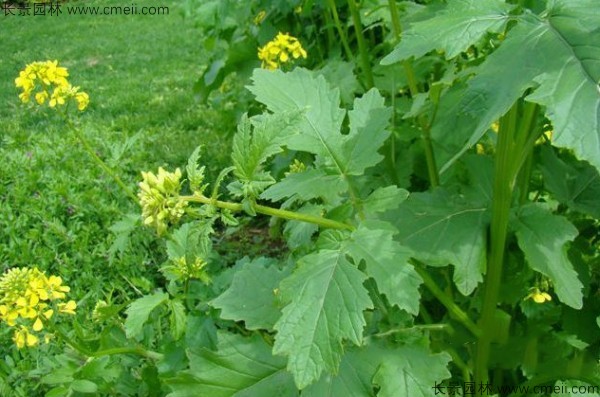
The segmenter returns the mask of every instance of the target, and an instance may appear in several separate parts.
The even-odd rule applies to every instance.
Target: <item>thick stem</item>
[[[279,209],[256,204],[253,209],[258,213],[285,219],[312,223],[327,228],[347,230],[354,230],[353,226],[348,224],[321,217]],[[180,196],[181,201],[194,202],[208,205],[212,205],[223,209],[227,209],[234,212],[239,212],[244,210],[242,204],[223,201],[211,199],[201,195],[195,195],[193,196]]]
[[[354,0],[347,0],[347,1],[352,18],[360,55],[363,74],[366,80],[367,88],[368,90],[374,86],[374,81],[371,67],[369,59],[369,54],[362,29],[362,24],[358,6]]]
[[[518,102],[516,102],[506,115],[501,118],[496,151],[496,158],[492,207],[491,234],[491,244],[487,271],[485,281],[483,304],[479,326],[482,331],[478,344],[475,360],[475,381],[479,384],[485,384],[489,382],[488,366],[491,344],[491,337],[494,333],[495,323],[494,318],[499,295],[510,211],[512,198],[512,183],[515,173],[514,159],[521,153],[516,153],[513,144],[513,138],[515,137],[518,114]]]

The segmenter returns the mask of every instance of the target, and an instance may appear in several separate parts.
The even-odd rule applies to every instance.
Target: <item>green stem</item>
[[[494,318],[500,290],[505,247],[507,237],[509,217],[513,192],[512,187],[515,169],[514,160],[521,153],[516,153],[513,144],[513,138],[516,132],[516,126],[518,115],[518,101],[513,106],[506,115],[501,118],[496,151],[496,158],[492,207],[491,234],[491,246],[486,276],[482,310],[479,325],[483,333],[478,342],[477,351],[475,359],[475,382],[485,384],[489,381],[488,366],[491,344],[491,337],[494,333],[495,323]]]
[[[162,354],[144,349],[140,347],[119,347],[93,352],[73,340],[59,328],[47,324],[49,329],[57,335],[61,339],[81,354],[88,357],[99,357],[108,355],[125,354],[133,354],[155,360],[159,360],[163,358]]]
[[[113,170],[98,156],[93,148],[86,138],[72,122],[66,115],[65,120],[76,137],[83,147],[102,170],[112,177],[115,182],[120,186],[124,193],[128,195],[135,203],[138,199],[129,188]]]
[[[417,330],[420,331],[427,331],[438,332],[442,331],[447,332],[451,332],[452,330],[451,325],[444,323],[440,323],[436,324],[423,324],[415,325],[411,327],[405,327],[393,328],[389,330],[372,335],[378,338],[382,338],[399,333],[410,332]]]
[[[353,53],[350,48],[346,32],[341,25],[335,2],[335,0],[328,0],[329,9],[334,20],[334,23],[338,32],[341,41],[348,60],[350,61],[354,59]]]
[[[321,217],[284,210],[256,204],[253,209],[258,213],[285,219],[312,223],[327,228],[347,230],[354,230],[355,228],[351,225],[344,223]],[[193,202],[210,205],[213,205],[219,208],[226,209],[235,212],[243,211],[243,207],[242,204],[223,201],[211,199],[201,195],[197,195],[193,196],[180,196],[180,199],[184,201]]]
[[[358,6],[354,0],[347,0],[347,1],[352,18],[356,36],[361,60],[362,68],[366,81],[368,90],[374,86],[374,81],[373,77],[370,63],[369,59],[369,55],[364,36],[362,29],[362,24],[359,10]]]
[[[104,350],[93,352],[91,356],[94,357],[99,357],[108,355],[125,354],[132,354],[158,361],[162,359],[164,356],[163,354],[152,351],[147,350],[140,347],[118,347],[116,348],[106,349]]]
[[[437,285],[435,282],[427,272],[419,266],[415,266],[415,269],[419,274],[423,280],[425,285],[429,290],[442,304],[448,311],[451,317],[458,321],[475,336],[478,337],[481,335],[481,331],[478,327],[460,307],[441,289]]]

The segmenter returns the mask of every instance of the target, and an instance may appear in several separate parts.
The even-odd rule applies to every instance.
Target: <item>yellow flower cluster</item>
[[[165,171],[161,166],[158,171],[157,175],[151,172],[142,172],[143,181],[139,183],[140,191],[138,194],[139,202],[142,207],[142,216],[145,224],[154,226],[159,235],[166,231],[168,224],[177,222],[184,213],[187,202],[183,201],[179,199],[179,193],[181,186],[181,180],[182,173],[178,167],[174,173]]]
[[[89,103],[89,98],[88,94],[73,86],[67,81],[68,73],[66,68],[58,66],[58,61],[46,61],[44,62],[35,62],[28,64],[15,80],[15,87],[23,89],[19,96],[23,103],[28,103],[33,95],[37,104],[44,105],[47,101],[49,107],[54,108],[65,104],[69,100],[74,99],[80,112],[86,109]]]
[[[75,301],[59,302],[66,299],[66,293],[70,291],[70,287],[62,285],[62,278],[55,276],[48,277],[36,268],[12,268],[0,278],[0,320],[4,322],[9,326],[16,328],[13,336],[13,340],[18,348],[36,346],[39,342],[38,334],[44,329],[44,322],[51,319],[56,311],[60,313],[75,314],[76,305]],[[44,338],[48,340],[48,334]]]
[[[207,262],[201,258],[197,257],[195,258],[194,262],[190,263],[187,261],[185,257],[180,257],[174,261],[174,266],[170,269],[175,275],[181,279],[186,281],[192,279],[196,279],[201,281],[206,284],[209,284],[211,281],[210,277],[206,271]]]
[[[534,287],[530,289],[530,293],[528,295],[525,299],[531,299],[535,302],[539,304],[545,303],[547,301],[552,301],[552,298],[550,294],[546,292],[541,290],[537,287]]]
[[[269,42],[263,47],[259,48],[258,53],[258,57],[262,62],[262,68],[273,70],[288,62],[293,59],[303,58],[307,58],[307,52],[302,47],[297,38],[280,32],[275,39]]]

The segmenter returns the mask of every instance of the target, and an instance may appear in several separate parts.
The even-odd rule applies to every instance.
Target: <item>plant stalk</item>
[[[489,380],[488,367],[491,345],[491,337],[494,333],[496,308],[499,296],[504,258],[504,254],[508,230],[508,225],[512,198],[515,169],[514,161],[521,154],[515,151],[513,138],[515,137],[518,117],[518,102],[515,103],[507,114],[501,118],[496,151],[496,158],[492,207],[491,234],[491,244],[484,290],[483,304],[479,326],[482,331],[478,344],[475,360],[475,380],[477,384],[487,384]]]
[[[347,0],[347,1],[352,18],[356,36],[361,60],[362,71],[366,80],[367,88],[368,90],[374,86],[374,81],[371,67],[369,59],[369,53],[366,44],[365,38],[362,29],[362,23],[358,6],[355,0]]]
[[[419,266],[415,266],[415,269],[423,280],[425,285],[430,291],[448,311],[451,317],[458,321],[476,337],[480,337],[482,331],[470,318],[443,290],[439,288],[435,282],[427,272]]]
[[[328,0],[328,4],[332,16],[341,41],[342,42],[342,46],[346,54],[347,59],[350,61],[354,59],[353,53],[350,48],[346,32],[343,28],[340,21],[335,2],[335,0]]]
[[[312,223],[327,228],[346,230],[354,230],[355,228],[351,225],[326,218],[284,210],[256,204],[253,208],[258,213],[285,219]],[[211,199],[201,195],[195,195],[193,196],[180,196],[180,200],[216,206],[216,207],[236,212],[244,211],[242,204]]]

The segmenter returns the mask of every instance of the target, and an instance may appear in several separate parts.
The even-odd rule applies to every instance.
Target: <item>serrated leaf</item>
[[[319,229],[317,225],[308,222],[296,221],[288,221],[285,225],[283,233],[288,246],[292,249],[296,249],[303,245],[307,245],[311,243],[311,238]],[[297,213],[318,216],[322,216],[323,206],[311,204],[306,204],[295,210]]]
[[[413,256],[431,266],[445,266],[450,263],[455,267],[453,279],[459,291],[465,295],[470,294],[483,279],[482,274],[485,268],[487,212],[486,207],[469,202],[440,188],[430,192],[413,194],[394,211],[390,211],[385,217],[399,230],[398,242],[414,251]]]
[[[279,283],[287,276],[289,272],[278,268],[275,261],[267,258],[257,258],[250,262],[246,262],[234,275],[232,283],[226,291],[211,302],[212,306],[221,310],[220,318],[237,321],[244,321],[246,329],[253,330],[259,329],[272,330],[281,313],[275,291],[279,287]]]
[[[364,212],[373,214],[386,211],[397,208],[409,196],[409,192],[407,190],[391,185],[384,187],[378,188],[371,193],[362,203]]]
[[[411,251],[402,246],[392,239],[392,235],[389,231],[369,228],[361,224],[357,230],[352,233],[352,237],[344,246],[356,261],[364,260],[366,264],[366,273],[375,280],[380,291],[387,296],[389,302],[414,315],[418,314],[420,301],[419,287],[423,280],[416,272],[414,268],[408,261],[411,256]]]
[[[128,338],[135,338],[141,335],[143,330],[143,326],[148,319],[152,311],[159,306],[164,303],[169,299],[169,294],[162,292],[158,292],[151,295],[145,296],[131,303],[126,311],[127,317],[124,325],[126,334]]]
[[[450,354],[444,353],[433,354],[425,347],[416,345],[412,346],[405,346],[389,351],[372,381],[381,387],[377,397],[398,397],[402,396],[421,397],[437,396],[435,386],[451,376],[447,366],[451,359]]]
[[[492,123],[507,111],[517,99],[523,95],[528,88],[535,88],[526,100],[546,106],[546,115],[554,125],[553,142],[556,146],[572,149],[579,158],[586,160],[600,170],[600,89],[598,84],[600,74],[600,14],[590,11],[597,7],[596,0],[583,0],[576,2],[556,0],[549,2],[549,7],[544,19],[527,13],[520,17],[517,25],[508,33],[505,41],[477,69],[477,75],[469,82],[469,88],[464,94],[454,114],[441,115],[432,131],[432,135],[455,130],[460,131],[460,135],[466,134],[468,138],[462,149],[443,166],[442,170],[446,169],[466,150],[477,142]]]
[[[323,371],[337,372],[343,353],[342,341],[346,339],[356,344],[360,344],[362,340],[362,331],[366,323],[362,312],[373,305],[363,284],[367,277],[350,263],[340,251],[330,250],[323,250],[303,257],[298,264],[298,269],[281,283],[280,288],[282,300],[290,303],[282,310],[282,316],[275,325],[277,333],[273,350],[274,354],[283,354],[288,356],[288,370],[293,374],[297,386],[301,389],[318,379]]]
[[[582,290],[583,286],[567,255],[566,246],[567,242],[574,240],[578,233],[577,229],[565,218],[553,214],[539,205],[532,204],[524,206],[520,209],[511,225],[515,230],[519,246],[523,250],[526,259],[531,268],[547,276],[552,282],[554,290],[562,302],[579,310],[582,306]]]
[[[186,327],[187,318],[186,311],[184,304],[179,300],[170,300],[168,303],[170,313],[169,318],[171,335],[173,336],[173,339],[178,340],[185,333]]]
[[[371,381],[381,361],[381,351],[371,346],[350,349],[345,354],[340,364],[339,371],[334,375],[328,375],[322,376],[319,380],[302,391],[302,397],[374,397],[375,395]]]
[[[297,198],[301,200],[306,201],[316,198],[322,198],[325,202],[332,203],[339,201],[339,194],[345,190],[345,181],[338,175],[328,175],[323,169],[311,169],[298,173],[290,173],[283,179],[277,183],[271,186],[263,192],[260,197],[266,199],[273,201],[278,201],[290,197]]]
[[[389,133],[383,130],[389,116],[389,110],[383,106],[380,94],[374,89],[354,103],[356,115],[352,118],[359,121],[366,120],[376,128],[372,130],[361,123],[355,122],[356,126],[351,128],[351,133],[347,135],[341,134],[341,128],[346,112],[339,108],[339,90],[331,88],[323,77],[301,68],[297,68],[288,73],[278,71],[255,70],[253,77],[254,84],[249,87],[259,101],[266,105],[272,112],[276,113],[305,110],[299,124],[300,134],[290,138],[287,143],[289,148],[313,153],[317,156],[316,163],[331,171],[344,177],[350,174],[362,174],[365,168],[378,163],[383,157],[376,152]]]
[[[202,193],[206,186],[207,185],[203,185],[205,168],[204,166],[198,168],[198,164],[200,157],[200,153],[203,146],[198,146],[189,157],[188,162],[186,169],[187,178],[189,182],[191,191],[194,192]]]
[[[269,114],[256,116],[251,119],[243,115],[233,139],[232,160],[235,167],[234,175],[244,184],[252,184],[254,189],[251,193],[255,196],[275,181],[269,172],[263,170],[263,163],[270,157],[282,151],[282,147],[289,136],[295,134],[294,126],[303,110],[297,110],[293,112],[284,112],[273,115]]]
[[[568,154],[564,156],[559,157],[552,148],[545,145],[541,149],[539,166],[544,177],[544,185],[553,195],[558,201],[568,206],[573,210],[588,214],[596,218],[600,218],[600,175],[595,168],[584,162],[578,161]]]
[[[174,260],[184,257],[192,261],[197,257],[201,257],[206,258],[210,251],[212,243],[209,236],[213,231],[210,222],[193,222],[181,225],[172,235],[166,244],[167,248],[167,252],[169,259]]]
[[[465,51],[471,46],[478,43],[489,31],[499,33],[503,31],[509,19],[509,12],[512,7],[501,0],[454,0],[449,2],[447,7],[429,19],[411,24],[402,36],[402,40],[392,52],[381,61],[382,65],[388,65],[414,56],[419,57],[435,49],[443,49],[446,53],[446,58],[450,59]]]
[[[190,369],[181,373],[177,377],[165,380],[172,390],[167,397],[195,397],[200,396],[223,397],[243,397],[266,396],[294,397],[298,395],[290,374],[285,371],[285,359],[273,356],[270,348],[257,333],[248,338],[232,334],[220,333],[218,337],[218,351],[203,349],[197,354],[189,353]]]
[[[342,163],[345,165],[342,171],[343,175],[362,175],[364,170],[377,164],[383,159],[382,155],[378,154],[378,150],[388,138],[389,132],[385,130],[388,125],[391,114],[391,109],[385,106],[384,99],[376,89],[372,89],[359,98],[355,99],[353,108],[348,114],[350,122],[350,132],[345,138],[342,145]]]

